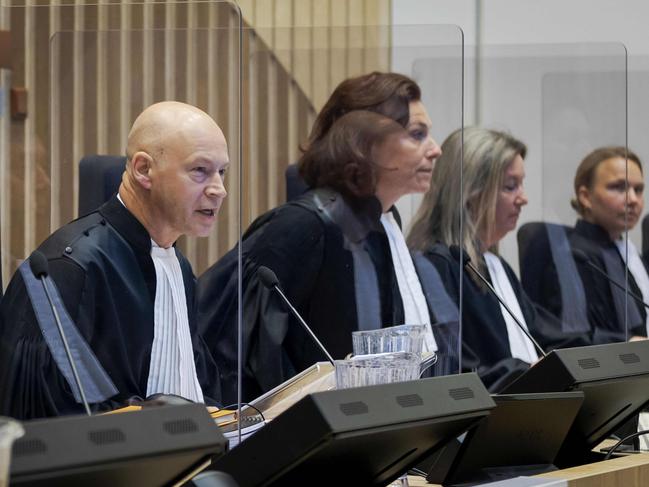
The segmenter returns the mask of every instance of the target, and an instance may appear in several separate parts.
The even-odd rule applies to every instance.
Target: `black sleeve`
[[[76,403],[70,387],[58,368],[43,337],[24,283],[20,271],[16,271],[10,283],[1,303],[2,327],[0,335],[0,413],[23,419],[60,415],[82,411],[82,406]],[[71,261],[62,259],[50,261],[50,274],[56,283],[67,310],[73,320],[78,314],[78,307],[84,287],[84,274],[81,268]]]
[[[287,205],[262,218],[263,224],[253,224],[255,229],[247,232],[243,244],[242,281],[243,303],[242,384],[244,400],[250,400],[298,373],[286,350],[285,339],[291,318],[285,305],[276,294],[263,286],[257,276],[257,268],[263,264],[274,271],[285,294],[296,308],[304,310],[321,265],[324,242],[324,223],[313,212],[300,207]],[[198,284],[199,328],[218,366],[224,403],[235,403],[237,398],[238,356],[237,311],[237,250],[236,247],[202,275]]]
[[[489,390],[493,392],[499,391],[529,368],[529,364],[510,356],[492,360],[486,358],[490,353],[483,349],[486,345],[478,340],[473,340],[467,337],[475,334],[463,333],[462,352],[462,372],[476,372]],[[430,259],[437,269],[445,285],[450,296],[459,304],[459,292],[458,275],[459,263],[454,260],[446,248],[436,246],[436,251],[426,253],[426,257]],[[489,326],[489,318],[480,312],[481,306],[481,296],[476,293],[465,270],[463,277],[463,329],[470,327],[476,328]],[[469,307],[476,309],[475,313],[470,312]],[[483,319],[477,319],[480,315]]]

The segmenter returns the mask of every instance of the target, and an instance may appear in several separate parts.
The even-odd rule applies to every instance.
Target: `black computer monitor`
[[[414,381],[315,393],[306,396],[248,439],[217,460],[213,468],[228,473],[241,485],[271,486],[302,485],[351,485],[384,486],[450,439],[456,437],[487,415],[495,404],[476,374],[462,374]]]
[[[508,479],[513,477],[534,475],[557,470],[554,461],[584,400],[584,393],[577,391],[572,392],[498,395],[492,395],[497,407],[487,417],[461,437],[453,440],[418,467],[428,472],[426,479],[433,484],[454,485],[471,484]]]
[[[139,411],[97,416],[73,416],[23,422],[25,435],[13,444],[10,484],[18,486],[57,486],[86,485],[94,487],[126,485],[151,486],[174,485],[208,466],[213,457],[223,454],[227,447],[227,442],[202,404],[153,407]]]
[[[543,392],[582,391],[585,397],[583,405],[555,461],[560,468],[598,460],[590,453],[594,447],[642,409],[649,401],[649,341],[639,341],[554,350],[505,388],[504,394]]]

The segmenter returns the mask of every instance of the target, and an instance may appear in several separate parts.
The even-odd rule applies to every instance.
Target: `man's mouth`
[[[216,212],[215,211],[214,209],[205,209],[201,210],[196,210],[200,213],[206,216],[214,216]]]

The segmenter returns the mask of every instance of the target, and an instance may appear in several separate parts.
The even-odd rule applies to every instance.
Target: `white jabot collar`
[[[508,276],[499,257],[490,252],[485,252],[484,257],[491,280],[492,284],[498,295],[508,306],[519,321],[528,329],[523,313]],[[515,321],[501,304],[500,306],[502,315],[506,325],[510,349],[512,357],[517,358],[523,361],[531,364],[538,360],[538,355],[532,342],[517,325]]]
[[[409,251],[400,228],[391,212],[387,212],[381,215],[381,222],[388,238],[394,268],[404,309],[405,324],[427,324],[428,332],[425,338],[425,352],[437,352],[437,345],[431,327],[431,321],[427,303]]]

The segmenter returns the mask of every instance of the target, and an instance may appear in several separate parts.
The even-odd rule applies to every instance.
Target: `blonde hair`
[[[468,254],[472,261],[480,267],[485,268],[478,236],[495,228],[496,206],[499,192],[502,186],[505,170],[518,155],[525,158],[527,150],[525,144],[506,133],[477,127],[464,128],[464,134],[460,128],[453,133],[442,143],[442,156],[436,161],[433,172],[431,185],[415,217],[408,238],[408,245],[414,250],[425,251],[435,243],[440,242],[448,246],[455,245],[461,246]],[[463,217],[464,229],[460,235],[460,221]],[[462,155],[462,141],[464,151]]]

